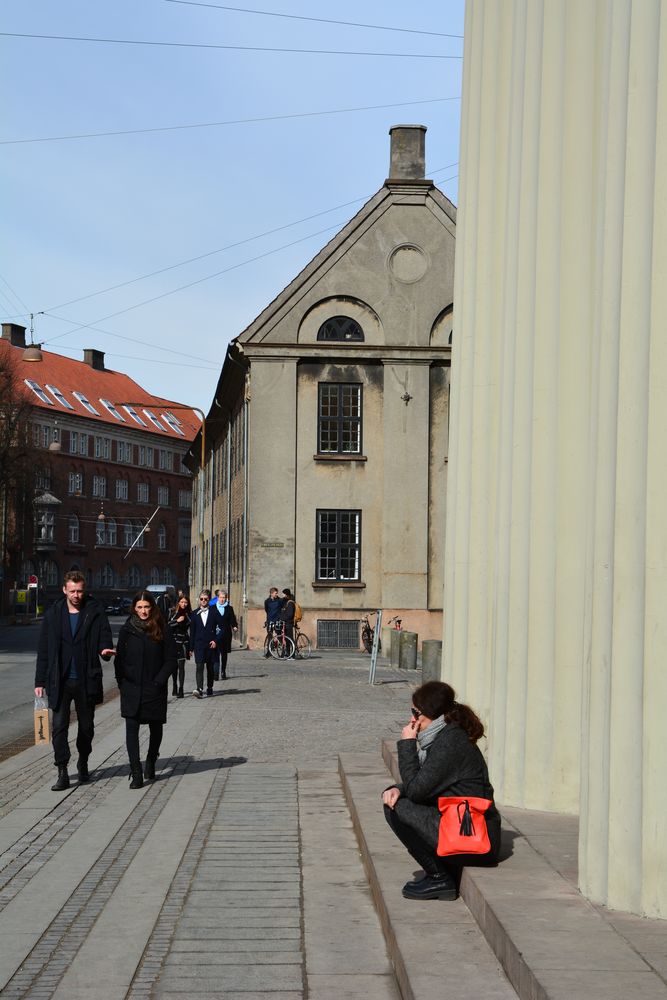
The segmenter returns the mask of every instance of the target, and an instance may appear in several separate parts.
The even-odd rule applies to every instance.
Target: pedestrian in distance
[[[165,621],[168,622],[173,608],[171,594],[167,591],[163,591],[158,597],[156,602],[157,606]]]
[[[133,598],[130,618],[121,628],[116,648],[115,673],[120,692],[121,714],[126,723],[126,743],[130,766],[131,789],[142,788],[144,775],[147,781],[153,781],[167,714],[168,681],[177,665],[177,652],[173,636],[149,591],[140,591]],[[141,765],[139,743],[140,727],[143,723],[149,726],[150,736],[144,772]]]
[[[217,625],[219,617],[217,610],[209,608],[211,594],[210,590],[204,589],[199,596],[199,608],[191,614],[189,648],[195,659],[196,677],[196,686],[193,692],[194,696],[200,699],[204,697],[203,685],[205,668],[207,681],[206,696],[210,698],[213,694],[213,684],[214,680],[213,671],[214,658],[217,654]]]
[[[176,645],[177,655],[177,666],[172,676],[172,695],[180,698],[184,698],[185,661],[190,658],[189,642],[190,622],[192,611],[188,596],[182,595],[179,599],[170,617],[168,624]]]
[[[280,619],[283,623],[285,635],[294,642],[294,627],[296,608],[296,602],[294,596],[288,587],[282,590],[283,596],[283,605],[280,612]]]
[[[215,610],[219,619],[217,627],[217,643],[220,660],[220,680],[226,680],[227,655],[231,652],[232,634],[238,631],[238,624],[234,610],[228,599],[227,591],[220,589],[218,593],[218,599]]]
[[[68,768],[70,757],[68,734],[72,702],[77,713],[77,771],[80,784],[89,781],[88,760],[93,747],[95,706],[103,701],[103,683],[100,656],[107,660],[114,654],[111,629],[101,604],[85,594],[85,577],[79,571],[69,571],[64,577],[63,594],[45,614],[39,634],[35,676],[35,696],[46,696],[53,711],[52,726],[52,741],[58,776],[52,791],[63,791],[70,787]]]
[[[212,658],[213,678],[214,681],[218,681],[220,677],[220,652],[217,646]],[[220,589],[216,587],[209,601],[209,609],[217,609],[218,600],[219,600]]]
[[[267,636],[270,636],[277,622],[281,620],[280,616],[284,603],[284,597],[280,597],[278,588],[272,586],[269,591],[269,597],[264,601],[265,615],[265,628],[267,632]],[[264,655],[267,659],[271,655],[267,649]]]
[[[387,788],[382,795],[386,820],[393,831],[424,871],[424,876],[405,884],[401,894],[408,899],[456,899],[462,867],[466,865],[493,865],[497,861],[500,844],[501,817],[494,804],[494,794],[485,760],[476,743],[484,734],[484,726],[470,707],[456,702],[454,690],[447,683],[431,680],[415,690],[412,697],[411,719],[403,728],[397,746],[401,783]],[[461,797],[487,801],[485,814],[477,820],[479,825],[486,823],[489,850],[485,853],[449,853],[443,840],[439,802],[440,797]],[[466,817],[464,808],[458,819]]]

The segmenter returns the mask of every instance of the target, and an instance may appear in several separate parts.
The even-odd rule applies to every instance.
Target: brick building
[[[31,575],[39,578],[40,596],[47,603],[60,593],[62,573],[75,567],[85,574],[89,589],[103,597],[125,594],[148,584],[188,585],[192,493],[190,472],[181,463],[199,427],[199,420],[190,408],[149,394],[128,375],[105,368],[103,351],[85,350],[82,362],[44,351],[38,364],[25,359],[25,328],[3,323],[0,344],[0,366],[12,368],[18,389],[31,403],[30,418],[33,449],[34,483],[28,482],[22,504],[17,496],[3,496],[2,543],[2,611],[9,610],[9,591],[26,586]]]

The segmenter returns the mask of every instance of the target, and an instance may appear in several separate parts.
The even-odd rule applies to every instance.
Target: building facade
[[[197,584],[230,584],[233,602],[244,618],[243,639],[253,646],[263,643],[264,602],[270,586],[292,588],[305,613],[302,628],[318,646],[359,648],[361,614],[382,607],[387,617],[399,615],[406,626],[424,638],[441,635],[449,386],[456,209],[424,174],[425,127],[398,126],[391,130],[390,177],[372,199],[230,346],[206,425],[207,462],[199,474],[194,508],[192,566]],[[191,450],[191,467],[197,468],[199,440]]]
[[[40,362],[25,361],[25,328],[3,323],[0,345],[0,365],[11,366],[23,397],[29,399],[32,442],[31,474],[23,504],[6,499],[3,556],[3,612],[11,611],[10,595],[27,587],[31,578],[37,577],[40,601],[48,603],[60,593],[63,572],[77,568],[85,574],[88,588],[102,598],[125,595],[147,584],[188,585],[193,478],[182,462],[200,423],[191,409],[149,394],[127,375],[106,369],[102,351],[85,350],[83,363],[41,350]]]
[[[667,766],[664,721],[667,710],[667,521],[664,514],[667,352],[665,348],[667,237],[666,103],[667,36],[664,5],[658,0],[570,3],[469,0],[466,10],[459,216],[455,292],[457,331],[452,370],[451,455],[446,544],[444,675],[488,723],[490,772],[501,803],[579,815],[579,888],[596,903],[667,919],[667,808],[662,784]]]

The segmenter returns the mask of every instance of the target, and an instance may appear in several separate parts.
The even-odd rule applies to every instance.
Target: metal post
[[[371,655],[371,659],[368,683],[372,685],[375,681],[376,666],[380,643],[380,639],[382,620],[382,609],[377,609],[375,627]]]

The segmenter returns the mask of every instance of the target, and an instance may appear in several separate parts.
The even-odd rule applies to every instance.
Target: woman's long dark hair
[[[182,594],[177,600],[176,604],[173,610],[173,618],[179,617],[181,615],[185,615],[189,619],[192,614],[192,609],[188,595]],[[182,599],[186,599],[187,605],[185,609],[180,608],[180,602]]]
[[[414,693],[412,699],[414,706],[428,718],[435,719],[443,715],[446,723],[454,722],[459,724],[466,733],[472,743],[476,743],[484,734],[484,728],[483,724],[476,714],[469,706],[457,703],[455,699],[455,691],[450,685],[439,681],[429,681],[419,687]]]
[[[135,594],[132,600],[131,612],[136,615],[135,609],[138,602],[145,601],[151,605],[149,616],[146,622],[145,628],[148,635],[153,641],[160,642],[164,638],[163,629],[163,619],[161,614],[158,610],[154,597],[150,592],[144,590]]]

